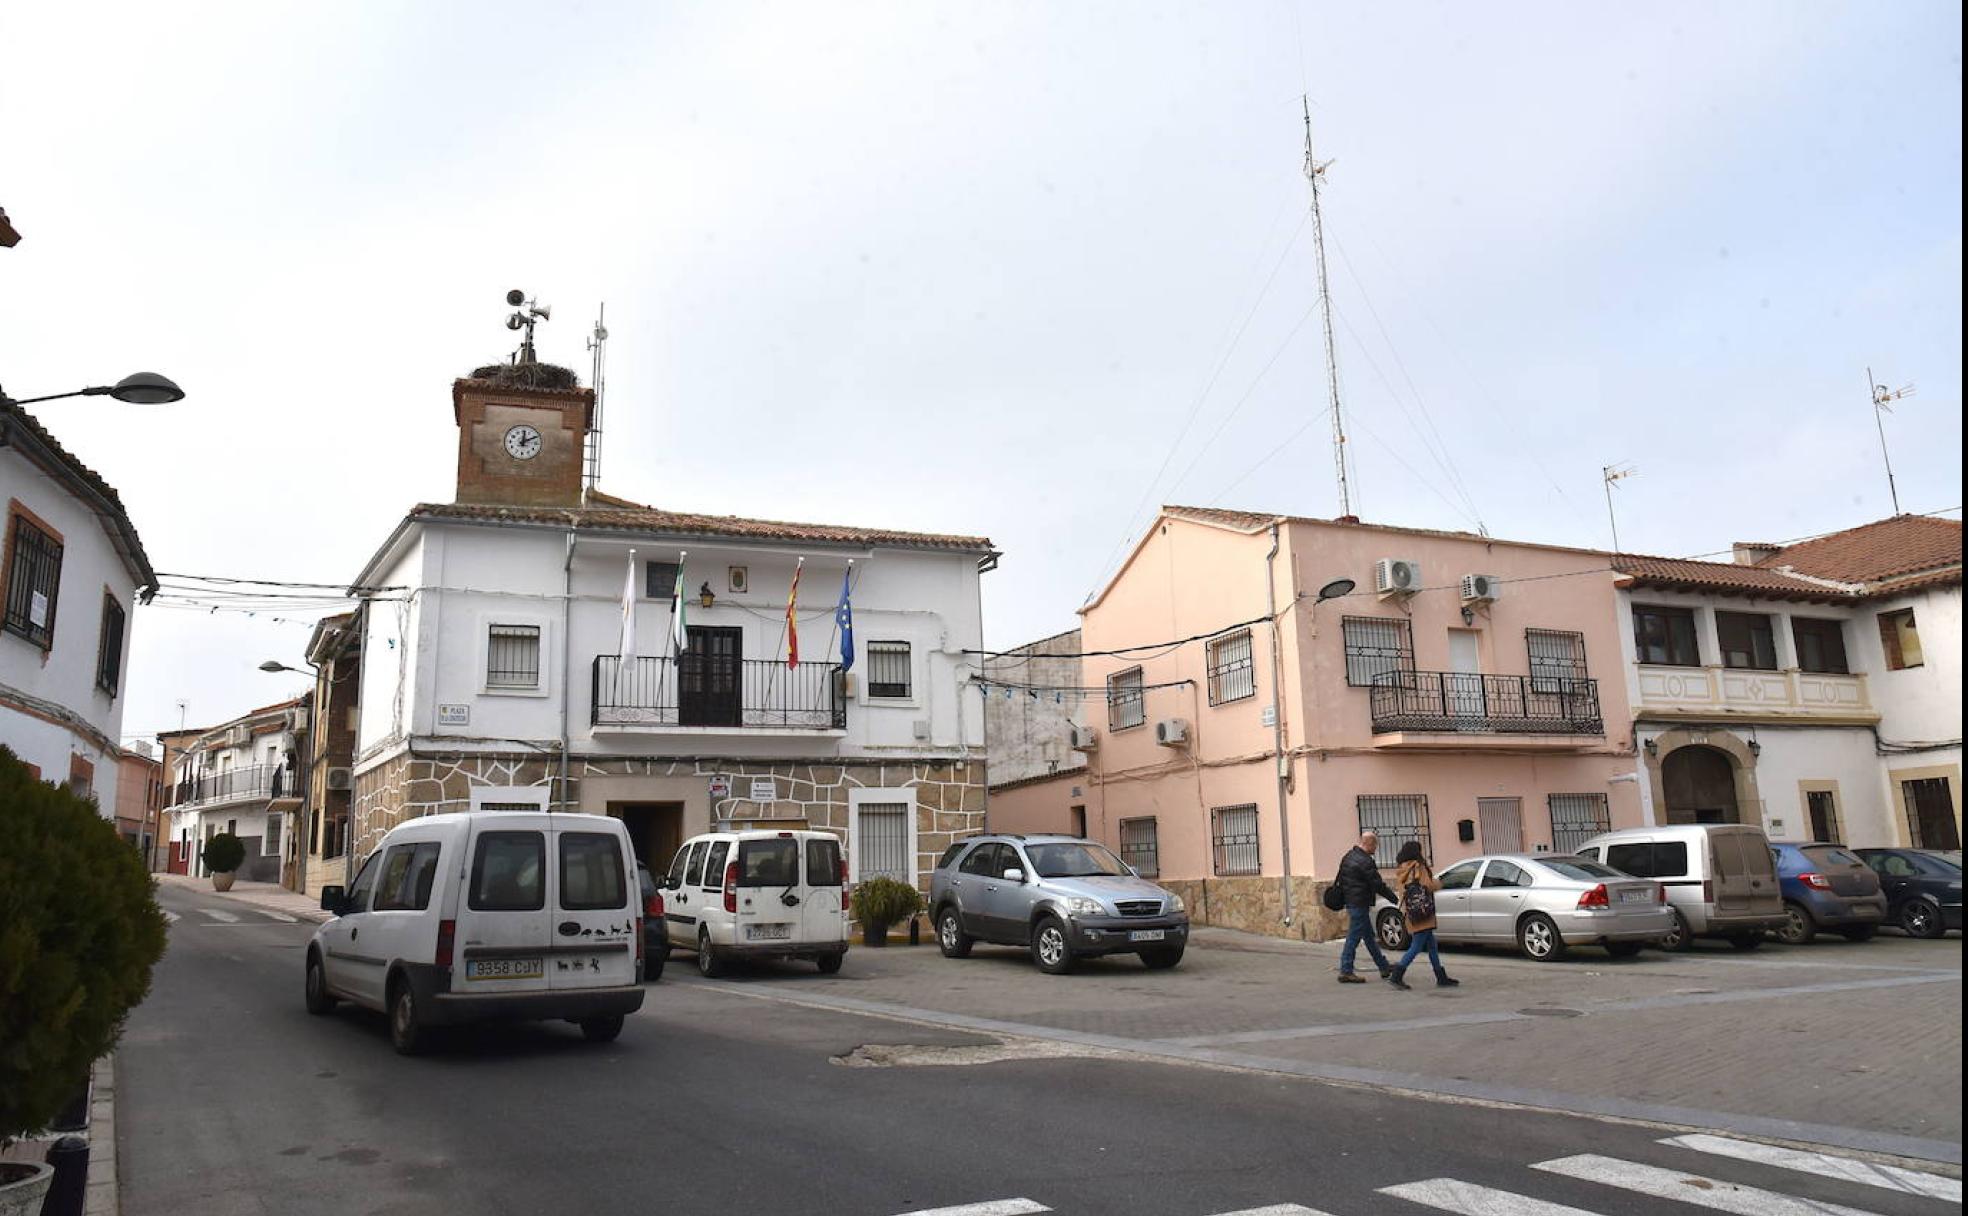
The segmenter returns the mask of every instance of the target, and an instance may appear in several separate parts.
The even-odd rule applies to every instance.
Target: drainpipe
[[[568,753],[570,744],[569,711],[572,683],[569,667],[571,652],[571,619],[572,585],[571,567],[575,549],[577,519],[570,512],[564,564],[563,610],[560,677],[562,685],[559,750],[559,794],[562,801],[566,801],[569,769]],[[554,809],[551,797],[548,810]]]
[[[1289,927],[1293,922],[1288,802],[1289,760],[1286,754],[1284,733],[1282,652],[1275,592],[1275,560],[1281,545],[1278,523],[1271,524],[1271,546],[1266,558],[1267,602],[1270,630],[1273,685],[1273,725],[1279,819],[1281,838],[1281,894],[1284,926]]]

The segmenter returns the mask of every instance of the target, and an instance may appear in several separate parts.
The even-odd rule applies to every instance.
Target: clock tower
[[[522,363],[485,366],[453,384],[454,418],[460,431],[455,502],[470,504],[573,507],[581,505],[584,446],[593,418],[594,392],[578,385],[571,371],[548,364]]]

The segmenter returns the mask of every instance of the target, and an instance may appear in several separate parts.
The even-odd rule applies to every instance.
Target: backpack
[[[1403,915],[1410,924],[1433,920],[1436,915],[1436,905],[1433,893],[1424,882],[1413,880],[1404,885],[1401,902]]]

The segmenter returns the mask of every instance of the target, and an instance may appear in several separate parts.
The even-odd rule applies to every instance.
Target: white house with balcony
[[[262,707],[200,732],[178,732],[164,737],[168,780],[165,795],[171,870],[203,877],[208,872],[200,857],[204,843],[222,831],[239,837],[247,853],[237,875],[250,881],[281,881],[284,864],[292,853],[294,824],[302,801],[308,715],[306,697]]]
[[[18,406],[0,400],[0,508],[5,512],[0,543],[0,740],[43,779],[94,797],[106,818],[116,807],[131,612],[155,593],[157,581],[136,532],[113,487],[61,446],[35,418]]]
[[[1618,596],[1643,805],[1649,822],[1741,822],[1761,825],[1773,839],[1828,840],[1863,846],[1960,847],[1960,525],[1957,521],[1901,516],[1792,545],[1738,544],[1732,564],[1617,555]]]
[[[963,700],[981,638],[980,578],[997,557],[986,538],[700,515],[641,506],[582,487],[582,455],[593,395],[565,378],[554,388],[494,378],[458,380],[452,395],[460,432],[457,502],[414,506],[359,574],[351,591],[362,598],[360,706],[354,765],[354,855],[366,854],[389,828],[411,816],[460,809],[553,807],[612,814],[628,823],[640,858],[660,872],[681,841],[716,824],[802,824],[842,834],[855,880],[880,873],[918,882],[949,842],[982,826],[986,780],[981,711]],[[844,581],[850,588],[854,661],[843,656],[838,611]],[[786,602],[797,571],[797,659],[791,660]],[[673,607],[680,565],[685,592],[680,625]]]

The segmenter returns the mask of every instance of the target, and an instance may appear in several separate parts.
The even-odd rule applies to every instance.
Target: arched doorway
[[[1734,762],[1727,752],[1705,744],[1679,747],[1668,754],[1661,764],[1662,783],[1666,806],[1666,822],[1672,824],[1733,824],[1741,822],[1737,797]]]

